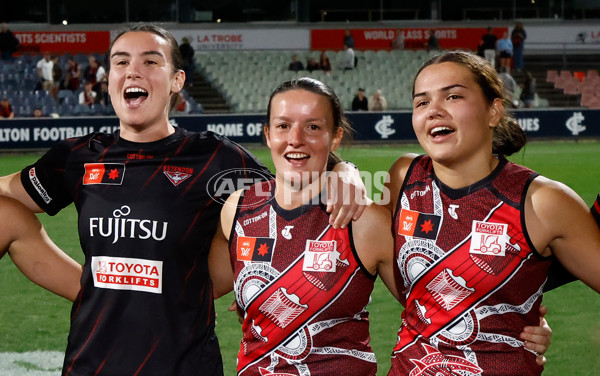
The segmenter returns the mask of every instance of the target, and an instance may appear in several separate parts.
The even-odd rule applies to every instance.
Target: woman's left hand
[[[537,354],[536,363],[539,365],[543,365],[548,361],[544,355],[550,346],[551,340],[552,330],[544,317],[547,312],[547,307],[541,305],[539,309],[540,315],[540,326],[526,326],[521,333],[520,336],[525,342],[525,347]]]

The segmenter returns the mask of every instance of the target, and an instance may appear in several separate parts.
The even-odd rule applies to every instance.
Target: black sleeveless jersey
[[[120,138],[118,131],[113,134],[93,134],[61,142],[33,165],[24,169],[21,174],[22,183],[33,199],[47,212],[52,215],[73,202],[78,212],[79,236],[85,259],[80,291],[71,311],[71,326],[62,375],[221,375],[223,371],[218,342],[214,333],[214,313],[212,287],[208,272],[207,257],[222,205],[230,193],[270,176],[269,171],[242,147],[211,132],[193,133],[177,128],[175,133],[164,139],[149,143],[133,143]]]

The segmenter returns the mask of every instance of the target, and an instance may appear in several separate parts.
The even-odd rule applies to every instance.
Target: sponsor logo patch
[[[120,185],[122,184],[125,171],[125,164],[121,163],[88,163],[84,165],[85,169],[85,174],[83,178],[83,185],[90,185],[99,184],[106,185]]]
[[[162,261],[149,260],[134,258],[111,257],[105,256],[94,256],[92,259],[91,267],[95,287],[108,289],[141,291],[160,294],[162,293],[163,265]]]
[[[98,236],[111,239],[112,237],[112,245],[123,238],[144,240],[149,239],[159,242],[166,239],[168,232],[168,222],[162,222],[145,218],[126,218],[132,213],[132,209],[128,205],[124,205],[112,211],[113,217],[89,217],[89,237]]]
[[[281,235],[286,239],[289,240],[293,239],[292,238],[291,230],[295,227],[294,226],[288,225],[289,226],[285,226],[285,228],[281,231]]]
[[[31,168],[29,171],[29,179],[36,190],[42,199],[46,204],[50,203],[52,199],[37,177],[36,173],[35,168]]]
[[[448,208],[448,212],[451,217],[456,220],[457,218],[458,220],[458,215],[456,210],[459,208],[459,205],[454,204],[450,204]]]
[[[336,264],[339,254],[337,251],[337,244],[335,240],[328,241],[308,240],[307,239],[304,257],[303,271],[309,271],[313,272],[317,271],[322,272],[336,272]]]
[[[437,239],[441,220],[440,216],[432,214],[427,214],[409,210],[407,209],[402,209],[400,213],[400,223],[398,233],[399,235],[410,236],[434,240]]]
[[[237,242],[237,260],[242,261],[267,262],[271,262],[273,254],[275,239],[263,237],[238,237]]]
[[[492,223],[477,221],[473,221],[470,248],[470,253],[475,254],[498,256],[504,256],[506,248],[507,231],[508,225],[506,224]]]
[[[193,175],[180,172],[168,171],[164,171],[164,173],[174,186],[177,186],[184,181],[188,179],[188,178]]]
[[[164,174],[174,186],[177,186],[187,179],[193,175],[193,168],[173,166],[168,165],[163,167],[163,172]]]

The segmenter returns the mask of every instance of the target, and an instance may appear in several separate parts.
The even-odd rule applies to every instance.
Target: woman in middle
[[[327,168],[335,161],[334,152],[350,128],[337,98],[331,89],[317,80],[303,78],[283,83],[272,93],[267,112],[269,123],[265,127],[265,135],[276,170],[275,179],[233,194],[222,209],[220,231],[215,237],[209,259],[216,298],[234,289],[240,313],[244,318],[242,329],[244,334],[238,356],[238,375],[262,375],[269,372],[280,374],[334,374],[343,368],[347,375],[374,375],[378,366],[370,344],[368,314],[366,310],[377,274],[397,297],[393,282],[393,243],[389,211],[370,202],[360,219],[337,231],[329,225],[323,199]],[[223,265],[233,265],[233,269]]]
[[[302,78],[283,83],[272,93],[267,110],[268,123],[265,127],[265,135],[276,170],[275,179],[232,194],[221,211],[221,222],[211,248],[209,265],[216,298],[234,290],[240,316],[244,318],[242,325],[243,337],[238,355],[238,375],[332,375],[344,370],[345,375],[375,375],[377,371],[376,359],[370,344],[368,313],[366,309],[378,273],[394,297],[399,297],[394,281],[393,241],[389,208],[369,202],[362,216],[344,228],[335,230],[329,225],[324,203],[327,172],[338,159],[333,152],[338,148],[343,138],[351,129],[337,97],[331,88],[314,79]],[[541,328],[538,343],[549,343],[549,332]]]

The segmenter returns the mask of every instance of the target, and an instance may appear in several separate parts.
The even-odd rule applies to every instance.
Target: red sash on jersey
[[[394,353],[401,352],[419,336],[430,337],[435,335],[444,328],[449,326],[511,278],[530,253],[523,236],[522,229],[508,227],[508,234],[510,241],[506,246],[505,256],[486,255],[470,253],[471,237],[457,248],[449,252],[434,264],[415,281],[406,304],[406,314],[403,319],[405,327],[394,349]],[[519,210],[503,203],[485,222],[491,223],[511,223],[510,218],[520,217]]]
[[[238,373],[276,348],[296,331],[322,311],[350,282],[357,269],[351,266],[347,260],[352,251],[347,230],[337,230],[329,228],[319,240],[323,241],[336,240],[340,256],[336,263],[336,272],[311,272],[303,271],[303,263],[304,253],[298,258],[284,271],[258,294],[246,307],[247,316],[242,327],[244,335],[241,346],[243,351],[238,353]]]

